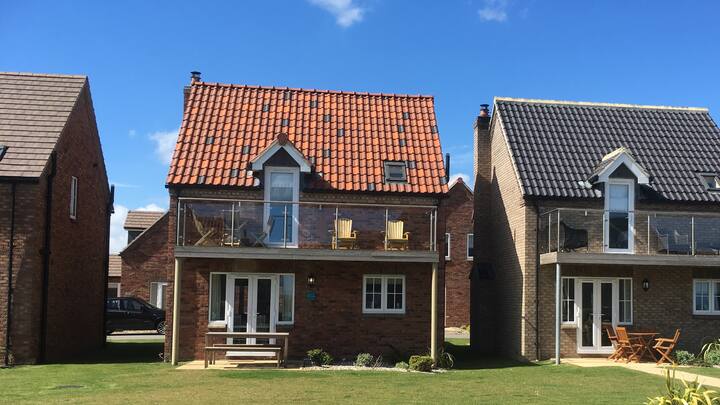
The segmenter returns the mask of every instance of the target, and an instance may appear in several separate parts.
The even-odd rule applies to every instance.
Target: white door
[[[577,333],[577,352],[582,354],[601,353],[611,353],[613,348],[611,343],[604,329],[604,325],[617,325],[617,284],[616,280],[600,279],[578,279],[576,287],[578,293],[579,325]]]
[[[275,296],[277,277],[270,275],[241,275],[235,276],[229,275],[226,290],[227,301],[226,314],[228,332],[275,332],[276,317]],[[268,343],[266,339],[228,339],[228,343],[243,344]]]

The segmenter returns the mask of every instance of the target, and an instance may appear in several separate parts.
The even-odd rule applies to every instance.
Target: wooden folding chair
[[[666,362],[675,365],[675,361],[670,357],[670,355],[674,349],[679,339],[681,330],[680,329],[676,329],[673,339],[664,338],[660,338],[656,339],[656,343],[653,347],[661,356],[659,360],[655,363],[658,365],[662,364]]]
[[[404,232],[404,222],[400,220],[388,220],[387,223],[387,229],[385,241],[386,243],[386,250],[406,250],[408,245],[409,239],[409,232]]]
[[[340,249],[344,248],[355,249],[357,240],[357,231],[352,230],[352,219],[346,218],[338,218],[335,222],[335,229],[333,230],[332,245],[332,249]]]
[[[203,246],[207,245],[211,236],[213,236],[216,231],[214,227],[206,225],[199,219],[194,211],[191,211],[193,222],[197,230],[201,237],[195,242],[194,246]]]
[[[622,350],[618,342],[617,335],[614,330],[612,324],[605,324],[604,327],[606,333],[607,333],[608,337],[612,344],[614,352],[607,358],[611,360],[616,360],[622,357]]]
[[[643,350],[644,346],[642,343],[638,343],[637,340],[631,339],[628,335],[627,331],[625,327],[616,327],[616,335],[618,344],[621,351],[621,355],[615,360],[624,360],[627,362],[634,361],[639,362],[640,358],[639,353]]]

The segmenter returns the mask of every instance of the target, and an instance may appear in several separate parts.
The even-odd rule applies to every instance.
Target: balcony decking
[[[540,255],[540,265],[559,264],[593,264],[616,265],[671,266],[694,267],[720,267],[720,256],[661,255],[648,255],[609,253],[555,252],[545,253]]]
[[[402,262],[435,263],[439,261],[438,253],[433,251],[358,250],[306,249],[276,248],[257,248],[249,247],[239,248],[215,247],[175,246],[175,256],[181,258],[219,258],[250,259],[299,260],[324,261],[350,261],[373,262]]]

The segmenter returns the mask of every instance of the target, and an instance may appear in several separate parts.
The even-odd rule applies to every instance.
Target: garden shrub
[[[315,366],[328,365],[332,363],[333,359],[331,355],[322,349],[312,349],[307,352],[307,356],[312,362]]]
[[[705,365],[710,366],[715,366],[720,365],[720,351],[710,351],[704,355],[704,361]]]
[[[398,362],[395,364],[395,368],[399,368],[404,370],[408,370],[409,368],[409,366],[407,362],[401,361],[402,362]]]
[[[432,371],[433,363],[434,363],[432,357],[428,356],[412,355],[409,360],[409,369],[415,371],[428,372]]]
[[[369,367],[373,365],[373,361],[374,359],[372,355],[368,353],[361,353],[357,355],[355,362],[355,366],[362,367]]]
[[[436,366],[439,368],[447,369],[451,369],[454,365],[455,359],[453,355],[447,352],[441,346],[438,353],[438,360]]]
[[[690,365],[695,363],[696,359],[695,355],[694,354],[687,351],[681,350],[675,352],[675,356],[677,361],[680,365]]]
[[[646,405],[694,404],[701,405],[712,405],[720,403],[720,394],[716,391],[707,389],[696,381],[689,383],[682,380],[678,381],[675,377],[675,371],[673,368],[672,375],[670,370],[666,370],[666,386],[667,394],[648,399]]]

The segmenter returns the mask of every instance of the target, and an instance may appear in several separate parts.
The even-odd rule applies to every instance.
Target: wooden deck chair
[[[389,220],[387,223],[387,231],[385,236],[386,250],[406,250],[408,246],[409,238],[409,232],[404,232],[404,222],[400,220]]]
[[[681,330],[680,329],[676,329],[673,339],[664,338],[660,338],[656,339],[656,344],[652,347],[661,355],[660,359],[656,362],[657,366],[666,362],[674,365],[675,361],[670,357],[670,355],[674,349],[679,339]]]
[[[357,231],[352,230],[352,219],[346,218],[338,218],[335,222],[335,226],[333,231],[332,244],[332,249],[355,249],[357,240]]]
[[[635,340],[630,338],[625,327],[617,327],[616,330],[617,342],[622,352],[621,356],[616,360],[624,360],[627,362],[634,361],[639,362],[640,358],[639,353],[643,350],[644,346],[643,344],[639,343]]]
[[[622,357],[622,351],[618,342],[617,335],[613,328],[612,324],[605,324],[603,326],[614,349],[613,353],[607,358],[611,360],[616,360]]]
[[[216,229],[210,226],[207,226],[199,219],[194,211],[191,211],[194,224],[197,230],[200,235],[200,237],[194,245],[197,246],[204,246],[208,240],[216,231]]]
[[[258,233],[253,232],[251,233],[254,239],[252,243],[252,247],[266,247],[266,240],[272,231],[274,224],[275,219],[269,215],[266,227],[262,231]]]

